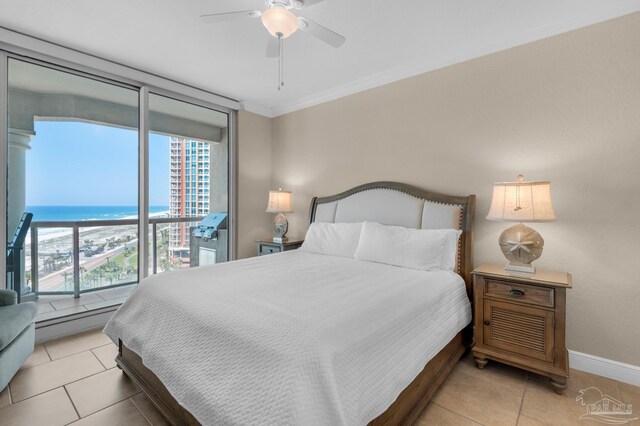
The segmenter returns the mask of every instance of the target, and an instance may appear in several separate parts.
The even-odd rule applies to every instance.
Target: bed
[[[144,280],[104,329],[118,345],[117,365],[139,386],[171,424],[356,424],[389,425],[413,423],[471,342],[470,309],[474,196],[447,196],[394,182],[379,182],[363,185],[331,197],[312,198],[309,223],[350,223],[367,221],[421,229],[455,228],[462,231],[456,252],[455,270],[426,272],[306,252],[299,250],[184,271],[162,274]]]

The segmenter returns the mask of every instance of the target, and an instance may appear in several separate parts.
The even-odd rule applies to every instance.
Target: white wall
[[[271,119],[267,118],[245,111],[239,111],[237,123],[238,163],[238,247],[238,259],[245,258],[256,254],[256,240],[270,237],[270,228],[273,216],[265,212],[268,196],[268,192],[271,187]]]

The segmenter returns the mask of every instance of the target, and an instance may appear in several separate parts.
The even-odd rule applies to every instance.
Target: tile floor
[[[83,293],[78,299],[74,298],[73,295],[43,295],[38,298],[38,314],[35,321],[39,322],[81,312],[122,304],[136,285],[128,285],[119,287],[87,293]]]
[[[37,345],[33,354],[12,380],[8,387],[0,393],[0,424],[4,426],[72,425],[167,425],[157,410],[132,382],[117,368],[114,360],[118,349],[100,330],[96,330]]]
[[[4,391],[0,392],[0,424],[5,425],[33,426],[76,425],[163,425],[167,424],[150,402],[140,391],[115,365],[116,347],[98,330],[77,335],[39,345],[33,354]],[[596,421],[579,419],[587,410],[576,399],[580,389],[595,387],[610,396],[634,407],[629,420],[640,416],[640,388],[605,378],[574,370],[564,395],[557,395],[545,378],[492,362],[483,371],[476,368],[471,357],[467,355],[457,365],[418,420],[418,425],[558,425],[600,424]],[[638,419],[631,422],[640,425]]]

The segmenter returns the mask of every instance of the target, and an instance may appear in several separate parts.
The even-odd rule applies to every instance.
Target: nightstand
[[[472,350],[477,367],[482,368],[486,365],[489,359],[498,361],[549,377],[555,391],[560,394],[565,390],[569,372],[568,354],[565,344],[566,290],[571,287],[571,277],[569,273],[537,269],[533,275],[506,271],[502,265],[487,265],[476,268],[472,273],[474,278],[474,312],[475,344]]]
[[[304,240],[290,240],[286,242],[282,243],[273,242],[272,240],[260,240],[256,241],[257,247],[257,253],[259,256],[269,254],[292,250],[299,248],[302,244]]]

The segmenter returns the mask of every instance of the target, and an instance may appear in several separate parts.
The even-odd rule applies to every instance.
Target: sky
[[[134,206],[138,204],[138,135],[136,131],[92,124],[73,122],[53,122],[35,121],[36,136],[31,140],[31,150],[26,152],[26,205],[72,205]],[[170,181],[169,136],[151,134],[149,140],[149,206],[169,206]]]

